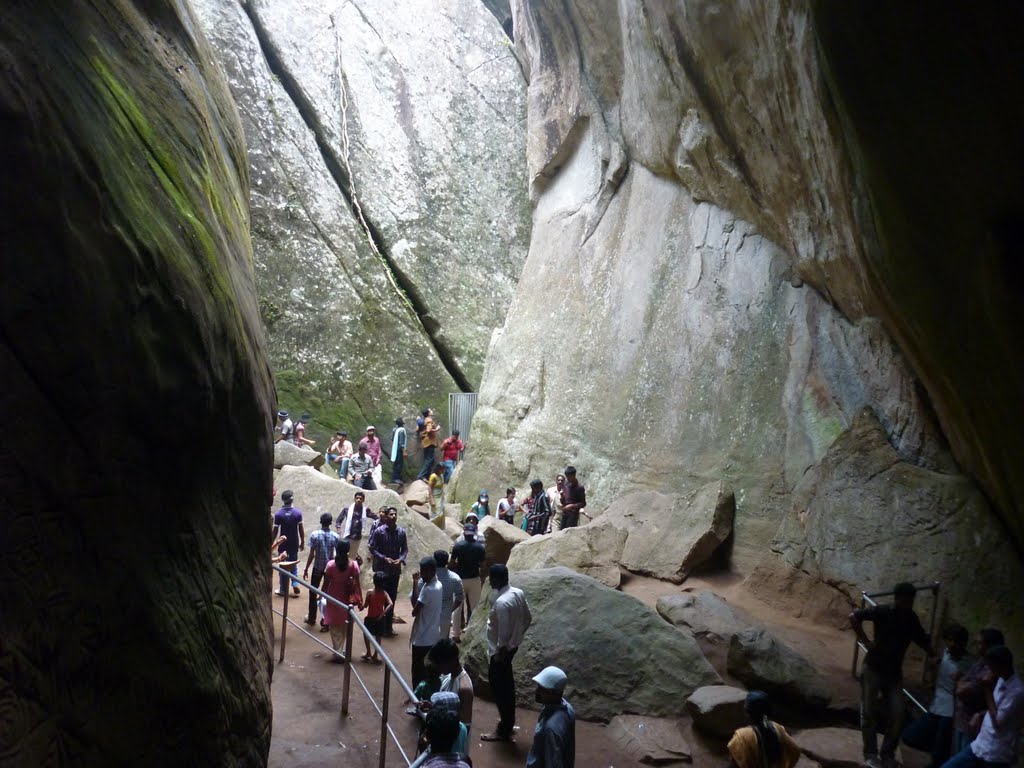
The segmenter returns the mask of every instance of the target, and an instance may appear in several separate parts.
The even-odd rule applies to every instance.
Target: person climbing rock
[[[438,444],[438,437],[440,430],[440,424],[436,422],[433,410],[428,408],[425,416],[422,430],[420,436],[423,453],[423,464],[416,479],[426,480],[435,462],[435,451]]]
[[[572,465],[565,468],[565,481],[561,493],[561,516],[558,529],[563,529],[579,526],[580,515],[590,517],[585,510],[587,503],[585,487],[578,481],[576,468]]]
[[[392,464],[391,483],[401,486],[403,483],[403,476],[404,464],[407,457],[407,434],[404,419],[400,417],[395,420],[395,425],[392,435],[392,444],[390,457]]]
[[[848,616],[858,639],[867,650],[861,677],[862,698],[861,711],[861,726],[865,764],[870,768],[886,768],[895,764],[895,751],[902,731],[906,713],[902,697],[902,666],[905,652],[912,641],[932,656],[930,640],[913,608],[916,592],[914,585],[905,582],[895,585],[893,604],[856,610]],[[887,725],[882,742],[880,762],[877,742],[878,722],[878,708],[884,706]],[[868,620],[874,625],[874,641],[868,638],[862,626]]]
[[[514,732],[515,720],[515,683],[513,671],[513,661],[524,636],[532,621],[532,616],[523,591],[509,585],[509,575],[507,567],[501,563],[490,566],[489,579],[491,587],[495,594],[486,627],[489,662],[488,678],[492,688],[500,719],[494,732],[480,736],[485,741],[510,741]]]
[[[285,536],[285,543],[279,547],[279,552],[285,552],[289,561],[297,561],[298,553],[304,549],[304,541],[305,537],[301,510],[293,506],[294,493],[290,490],[286,490],[281,493],[282,508],[275,513],[272,538],[277,539],[279,535]],[[289,579],[284,574],[279,574],[279,589],[274,593],[279,596],[283,596],[287,592]],[[299,595],[299,587],[297,581],[292,580],[292,587],[295,595]],[[297,574],[297,564],[293,563],[289,568],[293,574]]]
[[[570,703],[563,698],[568,676],[556,666],[548,666],[531,679],[536,683],[535,699],[542,707],[534,733],[533,741],[526,762],[526,768],[575,768],[575,713]]]
[[[341,539],[330,527],[333,520],[331,513],[323,513],[320,517],[320,530],[316,531],[310,536],[309,545],[309,553],[303,573],[303,579],[310,581],[313,587],[319,589],[328,563],[335,558],[336,549]],[[318,594],[310,590],[308,613],[304,623],[313,626],[316,622]],[[308,576],[311,563],[313,568],[311,580]]]
[[[333,463],[337,464],[338,468],[338,477],[343,480],[347,480],[349,473],[349,465],[354,452],[352,444],[348,439],[348,433],[343,428],[338,434],[340,438],[339,448],[337,456]]]
[[[740,768],[793,768],[799,760],[801,753],[798,746],[788,734],[783,726],[769,719],[771,715],[771,707],[768,695],[762,691],[755,690],[748,693],[744,706],[750,725],[736,729],[727,746],[734,765]]]
[[[430,473],[428,481],[429,501],[430,513],[429,519],[443,529],[444,527],[444,489],[445,483],[443,466],[438,462],[436,462]]]

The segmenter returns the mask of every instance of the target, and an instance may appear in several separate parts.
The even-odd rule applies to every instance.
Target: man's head
[[[398,514],[397,509],[393,507],[389,507],[386,512],[385,523],[389,529],[395,529],[397,525]]]
[[[357,506],[362,506],[365,501],[365,493],[361,491],[357,491],[354,495],[354,504]]]
[[[957,623],[952,623],[943,628],[942,637],[946,647],[952,657],[958,659],[963,656],[966,651],[969,635],[967,629]]]
[[[358,455],[362,457],[366,455],[366,445],[362,443],[361,442],[357,449]]]
[[[556,477],[556,488],[560,490],[564,485],[566,479],[564,474],[558,474]]]
[[[279,410],[277,414],[278,420],[282,421],[286,420],[289,416],[289,412],[286,410]]]
[[[442,638],[432,647],[428,653],[428,658],[433,664],[440,674],[452,674],[457,672],[461,668],[459,646],[452,638]]]
[[[403,417],[399,417],[395,419],[395,425],[399,427],[403,427],[405,423]]]
[[[435,563],[438,568],[444,568],[448,566],[449,560],[449,553],[444,550],[436,550],[433,554],[433,558]]]
[[[471,524],[478,527],[479,522],[479,518],[476,513],[471,511],[466,515],[465,522],[467,524]]]
[[[744,703],[744,708],[750,722],[759,724],[766,718],[771,717],[771,705],[768,695],[763,691],[755,690],[749,692]]]
[[[320,516],[320,523],[322,528],[325,529],[329,528],[333,520],[333,516],[329,513],[322,513]]]
[[[435,578],[437,566],[433,557],[425,557],[420,560],[419,567],[420,575],[424,583],[430,583]]]
[[[335,438],[340,439],[343,435],[343,433],[341,431],[337,431],[335,434]]]
[[[459,438],[460,436],[460,430],[456,429],[453,429],[451,435],[455,438]]]
[[[431,411],[429,407],[424,407],[421,411],[421,415],[424,419],[425,418],[429,416]]]
[[[509,584],[509,574],[507,566],[499,563],[491,565],[489,571],[489,582],[492,589],[498,590]]]
[[[444,707],[430,709],[426,718],[426,730],[432,754],[438,755],[451,753],[455,742],[460,732],[460,725],[459,714]]]
[[[912,609],[916,594],[916,589],[910,582],[901,582],[894,587],[894,607],[899,610],[908,610]]]
[[[989,649],[998,646],[1005,645],[1005,637],[1001,630],[989,627],[979,631],[977,639],[978,649],[979,654],[983,656]]]
[[[539,479],[535,479],[530,483],[531,491],[532,495],[539,495],[539,493],[543,492],[543,482]]]
[[[564,472],[565,478],[565,482],[570,485],[575,485],[577,482],[577,472],[575,466],[567,466]]]
[[[346,430],[342,430],[338,433],[343,439],[347,438],[348,434]]]
[[[292,490],[284,490],[281,495],[281,499],[282,503],[286,506],[291,506],[294,498],[294,494]]]
[[[1008,647],[1004,645],[999,645],[991,648],[986,651],[984,655],[984,660],[991,671],[997,676],[1001,678],[1009,678],[1014,672],[1013,661],[1013,657],[1012,653]]]
[[[550,666],[545,668],[531,679],[538,685],[535,694],[536,701],[543,705],[557,704],[561,701],[567,682],[567,676],[559,667]]]
[[[366,436],[372,440],[375,436],[375,426],[369,424],[366,428]]]
[[[467,517],[467,521],[463,528],[463,533],[466,540],[470,541],[474,541],[477,534],[477,527],[475,523],[469,522]]]

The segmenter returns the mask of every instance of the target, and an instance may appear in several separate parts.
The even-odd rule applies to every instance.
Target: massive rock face
[[[957,34],[952,12],[927,19],[908,9],[839,8],[805,3],[614,3],[514,2],[516,47],[529,77],[527,154],[535,220],[531,249],[511,312],[487,362],[471,450],[455,491],[465,496],[491,476],[517,483],[572,462],[580,467],[595,512],[628,490],[688,493],[712,480],[724,480],[736,491],[735,567],[753,569],[791,504],[794,487],[866,407],[873,412],[895,454],[940,487],[957,467],[948,447],[992,496],[1020,542],[1018,460],[1024,446],[1020,389],[1020,328],[1007,309],[1020,286],[1011,265],[1016,229],[1001,224],[1024,203],[1019,160],[1024,149],[1006,133],[1000,109],[1022,110],[991,83],[1024,81],[1010,33],[1021,12],[992,9],[969,26],[977,45],[994,35],[993,53],[958,66],[942,50]],[[965,525],[998,533],[997,517],[983,504],[970,504]],[[932,183],[940,183],[941,217],[925,217]],[[960,175],[976,193],[961,212]],[[971,114],[969,136],[964,138],[955,114]],[[979,261],[981,265],[962,288],[956,276]],[[911,553],[898,552],[893,571],[910,565]],[[961,557],[983,558],[988,550],[977,544]],[[971,166],[972,147],[985,145],[980,164]],[[1003,541],[996,557],[1014,558],[1013,547]],[[940,64],[948,79],[932,77],[929,61]],[[960,364],[960,346],[971,348],[971,365]],[[917,127],[927,125],[929,139],[919,144]],[[932,510],[918,509],[923,526]],[[821,578],[839,577],[826,565]]]
[[[7,551],[0,567],[4,596],[0,619],[0,754],[5,765],[257,765],[265,763],[270,735],[267,506],[270,490],[272,388],[254,290],[248,229],[248,171],[240,126],[226,83],[186,3],[101,0],[92,3],[12,2],[0,8],[0,142],[5,150],[0,202],[4,279],[0,283],[0,399],[10,436],[0,448],[0,509]]]
[[[443,409],[449,392],[476,389],[493,330],[502,323],[525,255],[529,222],[525,172],[524,89],[522,73],[494,16],[473,0],[444,4],[351,0],[326,4],[317,0],[262,1],[196,0],[197,9],[229,75],[251,149],[253,236],[262,314],[268,328],[282,405],[314,412],[310,434],[325,440],[340,425],[357,434],[367,422],[383,427],[399,414],[410,416],[426,403]]]

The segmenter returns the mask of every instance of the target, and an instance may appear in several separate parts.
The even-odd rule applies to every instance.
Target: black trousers
[[[496,655],[490,658],[488,675],[499,714],[499,722],[496,730],[500,735],[511,736],[515,722],[515,683],[512,662],[518,649],[512,649],[504,659],[499,661]]]
[[[414,690],[426,677],[426,658],[432,646],[422,646],[412,645],[411,650],[412,654],[411,685]]]
[[[397,605],[398,588],[400,579],[400,572],[393,574],[385,574],[382,586],[384,590],[391,598],[393,603]],[[384,635],[390,634],[393,630],[393,625],[394,609],[385,614],[383,618],[382,630]]]
[[[309,597],[308,618],[311,624],[316,621],[319,595],[313,592],[309,592]],[[319,589],[324,575],[324,571],[314,569],[311,577],[310,582],[314,587]]]

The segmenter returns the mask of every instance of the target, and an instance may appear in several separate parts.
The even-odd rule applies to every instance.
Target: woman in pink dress
[[[330,561],[326,567],[324,591],[330,596],[355,608],[362,607],[362,597],[359,576],[360,572],[358,564],[349,558],[350,544],[349,540],[341,540],[337,546],[335,559]],[[327,600],[324,612],[324,623],[329,627],[333,648],[340,652],[346,640],[346,626],[348,622],[348,612],[343,608]],[[336,663],[343,663],[347,660],[344,653],[336,654],[330,659]]]

